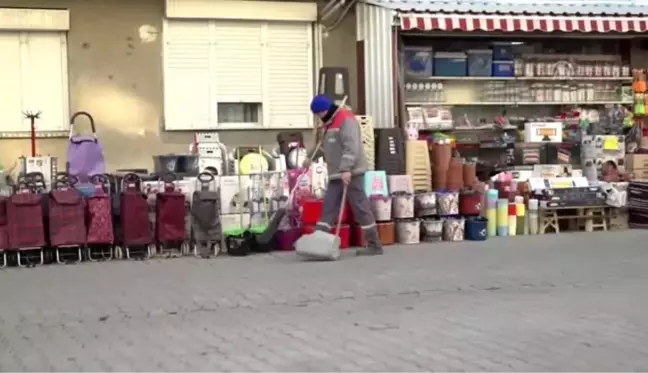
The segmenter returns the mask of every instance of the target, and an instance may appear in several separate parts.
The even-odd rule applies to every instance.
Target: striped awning
[[[648,31],[648,17],[643,16],[631,17],[587,16],[520,15],[488,15],[400,13],[401,30],[478,32],[560,32],[605,33],[611,32],[622,33],[636,33]]]

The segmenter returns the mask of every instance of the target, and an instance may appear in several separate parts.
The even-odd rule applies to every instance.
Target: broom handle
[[[339,211],[337,225],[335,235],[339,237],[342,223],[342,219],[345,207],[348,186],[344,184],[343,189],[343,191],[341,201],[340,209]]]

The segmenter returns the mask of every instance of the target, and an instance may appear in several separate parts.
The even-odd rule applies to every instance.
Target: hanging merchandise
[[[254,152],[249,152],[239,158],[239,173],[242,175],[250,175],[248,174],[267,172],[270,168],[268,157],[262,154]]]
[[[237,176],[227,176],[219,177],[220,184],[221,204],[222,214],[237,214],[248,213],[249,211],[248,189],[250,185],[250,177],[247,175],[239,175]]]
[[[197,187],[193,193],[191,207],[191,223],[193,243],[193,251],[194,255],[199,255],[203,258],[207,258],[211,255],[218,255],[222,244],[221,223],[220,217],[221,211],[220,190],[220,186],[213,174],[205,172],[199,174],[196,179]]]
[[[379,222],[390,221],[392,216],[392,196],[372,195],[370,199],[372,210],[376,221]]]
[[[155,174],[173,173],[181,177],[195,177],[197,174],[200,166],[199,155],[193,154],[178,154],[170,153],[172,154],[157,155],[153,156],[154,166],[154,170]]]
[[[387,176],[385,171],[367,171],[364,176],[364,191],[367,196],[375,196],[373,195],[388,196],[389,194],[388,189]]]
[[[72,186],[77,181],[75,176],[61,173],[56,176],[54,187],[49,194],[48,205],[48,213],[49,217],[48,221],[49,243],[55,250],[57,262],[62,264],[66,262],[62,259],[61,250],[68,248],[73,248],[76,254],[75,262],[80,262],[82,259],[82,248],[86,243],[87,234],[86,219],[86,204],[80,192]]]
[[[415,209],[417,217],[424,217],[433,215],[437,215],[437,206],[436,193],[432,192],[419,192],[415,194]]]
[[[130,259],[131,253],[134,248],[143,248],[145,260],[153,254],[150,245],[152,243],[153,233],[149,218],[149,207],[147,201],[147,196],[141,191],[141,180],[137,174],[130,173],[123,176],[122,183],[120,201],[121,210],[120,215],[120,224],[122,231],[122,237],[121,241],[126,254],[126,257]]]
[[[114,244],[114,236],[112,214],[112,202],[110,194],[110,184],[108,178],[104,175],[95,175],[90,179],[96,190],[87,199],[87,219],[88,223],[87,236],[87,255],[90,261],[112,259],[113,255],[112,245]],[[98,253],[98,257],[94,256]]]
[[[414,198],[413,194],[409,193],[401,192],[395,192],[397,193],[392,193],[393,207],[392,209],[394,218],[399,219],[405,219],[414,218]]]
[[[322,162],[312,163],[310,166],[311,184],[311,188],[313,195],[317,198],[324,198],[324,196],[328,182],[328,173],[327,164],[320,160]]]
[[[384,170],[389,175],[401,175],[406,174],[405,159],[405,152],[403,138],[400,128],[391,128],[389,129],[379,129],[375,130],[375,169],[380,170]]]
[[[160,253],[169,252],[169,257],[172,253],[173,247],[182,254],[188,252],[186,231],[185,230],[185,195],[176,188],[175,183],[177,179],[176,175],[171,173],[167,173],[161,176],[161,181],[160,190],[157,194],[155,209],[155,239]]]
[[[421,222],[417,219],[403,219],[396,221],[396,226],[398,243],[403,244],[418,244],[420,241],[420,233],[421,229],[420,226]]]
[[[69,142],[67,156],[67,172],[78,177],[79,181],[84,183],[88,181],[90,176],[97,175],[103,175],[106,171],[106,165],[102,146],[98,141],[94,119],[88,112],[77,112],[70,118],[70,129]],[[85,116],[89,121],[92,135],[78,135],[78,130],[76,120],[81,116]]]
[[[56,157],[46,156],[38,156],[34,157],[19,157],[20,169],[20,173],[24,175],[34,173],[38,173],[43,175],[46,190],[51,190],[55,175],[58,173],[58,160]]]
[[[462,218],[447,218],[443,220],[443,240],[452,242],[463,241],[465,233],[465,220]]]
[[[632,89],[634,93],[634,115],[646,115],[646,70],[642,69],[633,69],[633,78]]]
[[[486,218],[480,217],[472,217],[467,219],[465,223],[465,235],[467,240],[474,241],[482,241],[486,240],[488,235],[487,230],[488,222]]]
[[[38,173],[32,173],[18,177],[17,184],[17,192],[8,198],[7,209],[10,248],[17,251],[18,265],[22,267],[36,264],[41,265],[44,261],[44,257],[43,248],[46,244],[45,235],[45,230],[43,222],[44,215],[43,206],[43,193],[45,190],[45,185],[43,175]],[[37,251],[40,258],[38,262],[34,263],[30,261],[23,262],[23,252],[29,252],[32,251]]]
[[[227,175],[228,171],[227,167],[228,163],[226,159],[227,150],[223,143],[200,143],[197,145],[198,157],[198,173],[209,172],[216,175]]]
[[[421,220],[421,226],[422,240],[426,242],[437,242],[442,240],[443,228],[443,220],[438,219],[434,218],[429,218]]]
[[[437,192],[437,206],[438,212],[440,216],[453,216],[459,214],[459,193],[455,192],[451,192]]]
[[[308,158],[308,154],[304,144],[303,135],[301,132],[281,132],[277,134],[278,154],[284,155],[284,156],[287,161],[287,165],[288,169],[301,168],[303,161]]]
[[[368,164],[368,170],[375,170],[375,142],[373,121],[371,117],[367,116],[357,116],[355,117],[358,122],[360,126],[362,143],[363,150]]]
[[[432,191],[430,160],[429,158],[427,141],[423,140],[418,140],[414,141],[406,141],[406,164],[407,174],[411,176],[414,188],[414,190],[421,191]]]

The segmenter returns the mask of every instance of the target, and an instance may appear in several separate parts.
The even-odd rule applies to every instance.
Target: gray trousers
[[[348,186],[346,199],[350,206],[356,221],[360,226],[363,232],[365,241],[368,247],[373,248],[380,248],[381,244],[379,239],[374,215],[371,209],[370,202],[364,191],[364,176],[353,176],[351,182]],[[328,232],[334,227],[334,223],[338,218],[341,205],[341,200],[344,186],[341,180],[330,180],[328,184],[324,199],[322,215],[316,226],[317,230]]]

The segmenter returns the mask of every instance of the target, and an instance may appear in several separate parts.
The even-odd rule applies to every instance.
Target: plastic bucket
[[[474,241],[485,241],[488,235],[487,231],[488,219],[481,217],[467,219],[465,229],[465,236],[467,240]]]

